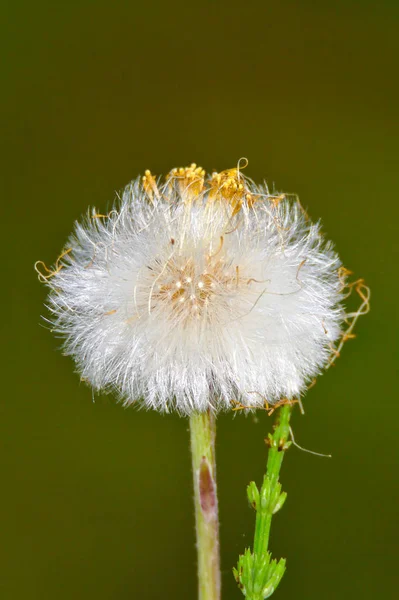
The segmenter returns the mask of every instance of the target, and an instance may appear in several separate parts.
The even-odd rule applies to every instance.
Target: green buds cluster
[[[244,554],[239,557],[238,568],[233,570],[237,582],[244,595],[248,600],[262,600],[270,597],[277,587],[285,571],[285,559],[280,559],[279,563],[275,559],[271,560],[271,554],[267,551],[260,562],[255,555],[251,553],[250,549],[247,549]]]
[[[247,495],[249,502],[256,512],[256,519],[253,552],[248,548],[239,558],[237,568],[232,569],[234,576],[244,596],[249,600],[263,600],[271,596],[279,584],[285,572],[286,559],[272,559],[268,547],[272,516],[281,509],[288,495],[281,490],[281,485],[278,480],[281,465],[285,451],[291,444],[288,440],[290,434],[289,421],[292,409],[291,405],[285,405],[280,410],[278,421],[273,433],[268,436],[267,442],[269,446],[269,451],[266,471],[260,491],[254,481],[247,486]]]
[[[281,492],[281,484],[277,483],[272,490],[271,480],[265,475],[262,487],[260,493],[254,481],[250,483],[247,488],[247,493],[248,499],[251,505],[255,510],[259,510],[265,513],[275,514],[279,510],[282,508],[287,496],[286,492]]]

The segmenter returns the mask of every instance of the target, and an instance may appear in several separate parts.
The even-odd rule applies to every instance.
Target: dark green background
[[[2,362],[5,366],[0,412],[0,530],[0,596],[3,600],[195,599],[196,567],[187,420],[123,408],[108,397],[93,398],[58,349],[59,342],[40,325],[46,291],[38,282],[32,264],[38,259],[53,263],[74,224],[90,203],[105,211],[120,188],[147,168],[158,174],[195,160],[208,170],[233,167],[242,155],[249,159],[248,175],[285,191],[297,192],[313,219],[321,217],[346,266],[365,279],[372,289],[372,311],[357,326],[358,339],[347,344],[336,367],[323,376],[305,399],[306,416],[293,420],[297,441],[309,448],[334,454],[332,459],[319,458],[291,449],[284,464],[282,479],[289,500],[274,521],[271,544],[275,557],[287,556],[288,571],[275,597],[313,600],[395,598],[398,585],[397,518],[397,383],[394,378],[397,357],[398,249],[398,3],[362,1],[152,2],[3,2],[2,151],[2,203],[3,327]],[[224,600],[241,597],[230,572],[240,552],[251,542],[254,515],[247,505],[244,486],[253,478],[260,481],[265,461],[264,438],[271,423],[265,414],[254,420],[227,414],[218,419],[218,460]]]

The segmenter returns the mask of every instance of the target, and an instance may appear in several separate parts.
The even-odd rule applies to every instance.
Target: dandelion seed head
[[[76,228],[54,269],[41,274],[50,289],[48,305],[52,314],[52,328],[64,338],[65,352],[74,357],[80,376],[97,390],[114,391],[127,405],[135,402],[162,411],[176,410],[182,414],[211,409],[215,411],[230,409],[232,399],[255,407],[297,397],[306,389],[308,383],[327,365],[333,344],[342,334],[342,325],[345,315],[342,306],[342,270],[340,261],[331,244],[324,240],[318,224],[311,223],[298,202],[283,195],[270,194],[266,184],[258,186],[244,177],[239,167],[207,176],[202,168],[194,164],[186,168],[173,169],[162,184],[148,171],[125,188],[120,201],[108,215],[99,215],[93,210]]]

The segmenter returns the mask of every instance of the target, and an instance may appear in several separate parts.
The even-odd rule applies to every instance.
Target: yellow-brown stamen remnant
[[[196,163],[192,163],[189,167],[185,167],[175,168],[171,170],[167,177],[167,181],[170,185],[174,184],[178,186],[179,191],[183,198],[191,200],[202,192],[204,188],[205,170],[201,167],[196,165]]]
[[[160,196],[159,191],[157,186],[155,177],[151,173],[151,171],[147,169],[143,177],[142,178],[142,182],[143,188],[150,201],[152,202],[154,196],[159,199]]]
[[[271,405],[264,396],[255,390],[254,392],[247,392],[257,394],[265,401],[263,407],[249,405],[245,405],[240,402],[235,400],[231,400],[232,410],[236,412],[246,410],[257,410],[262,408],[267,412],[268,416],[271,416],[277,408],[286,405],[293,405],[299,403],[299,400],[295,399],[289,400],[291,399],[284,398],[275,403],[276,404]]]
[[[209,307],[215,299],[222,299],[226,296],[236,292],[240,285],[248,286],[248,277],[244,277],[241,273],[238,265],[227,264],[223,255],[224,239],[221,235],[217,248],[210,244],[208,253],[204,253],[203,258],[197,262],[192,258],[181,256],[171,256],[157,276],[159,265],[152,266],[150,271],[154,278],[148,303],[150,313],[161,304],[172,309],[171,316],[180,318],[183,322],[208,316]]]
[[[35,269],[38,274],[39,281],[44,282],[51,278],[55,275],[60,272],[60,270],[65,266],[61,262],[62,259],[72,251],[72,248],[67,248],[69,249],[64,250],[58,258],[55,264],[55,268],[53,270],[49,269],[43,261],[37,261],[34,266]],[[44,272],[40,270],[39,265],[44,269]]]
[[[107,219],[111,218],[111,215],[115,215],[117,214],[115,209],[113,209],[107,214],[97,213],[93,213],[91,216],[92,219]]]
[[[282,193],[275,195],[271,195],[267,198],[272,204],[275,209],[283,200],[295,202],[297,204],[305,219],[305,220],[309,220],[309,216],[304,208],[301,203],[298,195],[291,193]]]
[[[347,283],[345,278],[353,273],[342,266],[337,270],[338,278],[341,284],[341,291],[348,290],[344,298],[349,297],[354,289],[362,301],[359,307],[356,311],[346,315],[346,322],[348,326],[346,330],[342,333],[340,340],[337,347],[330,346],[331,350],[331,355],[330,360],[326,368],[331,367],[339,356],[343,346],[348,339],[353,339],[357,336],[352,332],[359,317],[368,313],[370,309],[370,288],[365,284],[364,279],[359,279],[353,282]]]
[[[347,289],[347,294],[343,297],[345,298],[349,297],[352,293],[353,287],[357,283],[356,281],[352,283],[348,284],[346,280],[349,276],[353,274],[352,271],[348,270],[346,267],[342,266],[338,269],[337,275],[338,273],[338,278],[341,285],[340,291],[342,292],[346,287]]]
[[[283,193],[276,195],[271,194],[267,196],[267,200],[272,204],[273,208],[277,208],[277,207],[282,201],[288,199],[287,194]]]
[[[251,193],[245,178],[240,171],[248,165],[247,159],[240,159],[236,168],[225,170],[219,173],[215,172],[205,181],[205,170],[194,162],[189,166],[172,169],[166,177],[166,184],[169,189],[175,189],[184,201],[191,202],[198,198],[202,198],[204,192],[209,192],[208,199],[213,200],[226,200],[232,209],[230,217],[234,217],[242,208],[244,201],[250,209],[261,196]],[[142,179],[143,188],[151,202],[154,196],[161,197],[154,177],[148,169]],[[270,197],[275,207],[286,195],[281,195],[277,197]],[[244,164],[239,164],[244,160]]]
[[[317,378],[313,378],[309,385],[307,386],[307,390],[309,390],[313,388],[316,384],[317,382]]]
[[[255,196],[251,194],[246,184],[245,178],[240,171],[240,167],[239,164],[236,168],[225,170],[219,173],[214,172],[209,183],[210,187],[209,198],[212,199],[219,200],[224,199],[228,201],[232,208],[232,216],[235,216],[241,209],[244,201],[248,202],[248,206],[252,206],[256,200]]]

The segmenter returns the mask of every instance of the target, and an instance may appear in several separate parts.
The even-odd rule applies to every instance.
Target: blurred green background
[[[0,531],[0,597],[5,600],[196,598],[196,564],[187,420],[120,407],[109,397],[94,398],[58,350],[59,341],[40,325],[46,291],[38,282],[32,264],[38,259],[53,263],[74,224],[90,203],[103,212],[111,205],[116,191],[147,168],[158,174],[194,161],[210,171],[233,167],[242,155],[250,159],[246,174],[284,191],[297,192],[313,219],[321,217],[328,236],[334,240],[345,265],[367,281],[372,290],[372,312],[358,323],[356,340],[348,342],[336,367],[323,376],[305,398],[306,417],[295,414],[294,425],[297,441],[308,448],[334,454],[332,459],[319,458],[291,449],[283,466],[282,481],[289,500],[274,520],[271,547],[274,557],[287,556],[288,570],[275,597],[305,599],[395,598],[398,585],[397,444],[398,403],[396,397],[398,258],[398,3],[362,1],[200,2],[38,1],[3,2],[3,16],[2,169],[4,300],[2,362],[5,367],[0,406]],[[217,441],[224,599],[241,598],[230,570],[252,538],[254,515],[246,503],[245,486],[252,479],[261,480],[266,454],[263,440],[272,422],[265,414],[258,420],[228,414],[220,417]]]

